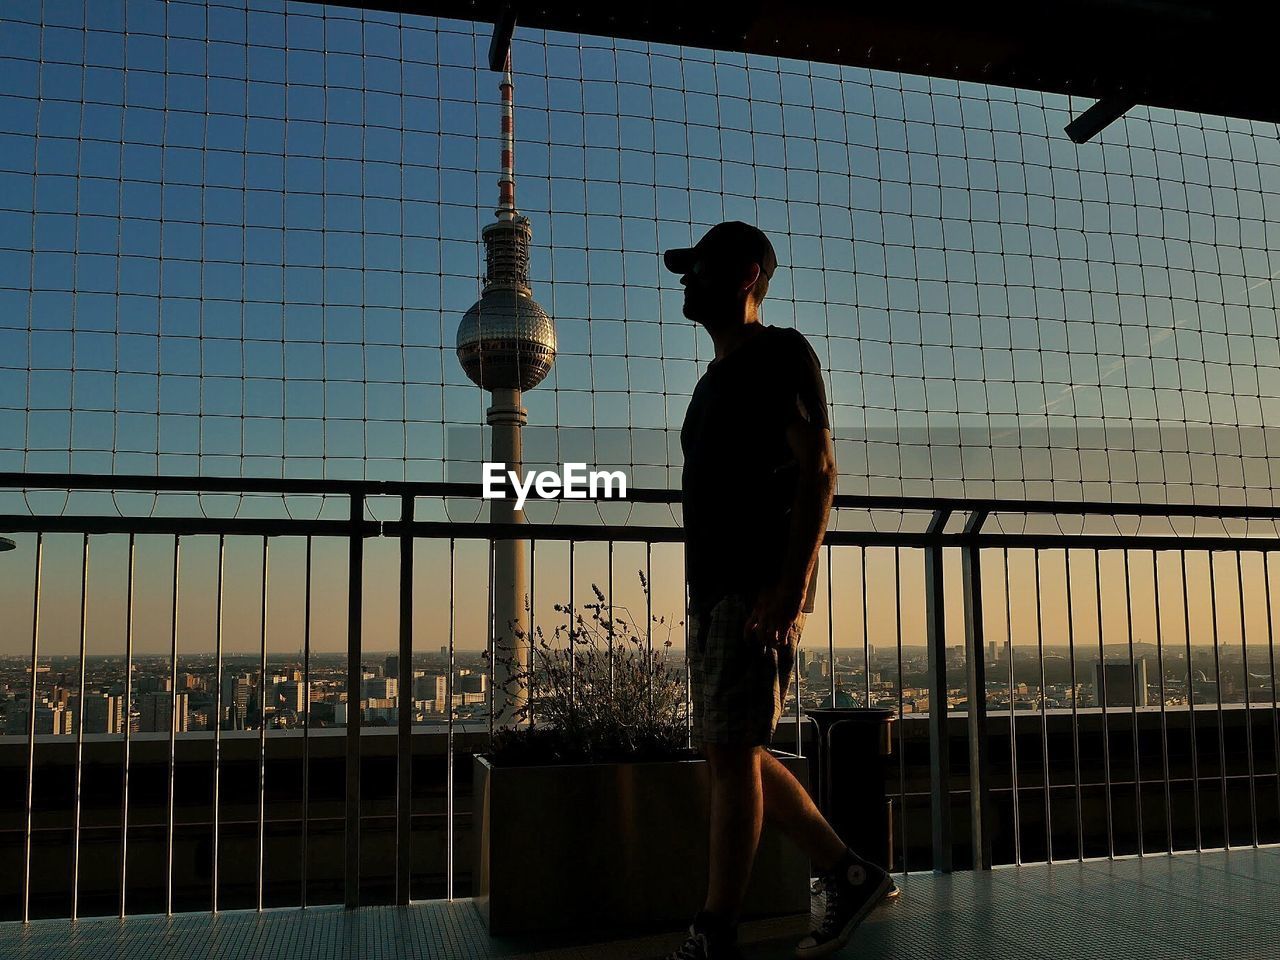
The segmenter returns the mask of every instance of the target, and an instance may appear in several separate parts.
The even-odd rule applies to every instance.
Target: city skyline
[[[126,691],[121,656],[85,657],[85,696],[73,685],[79,657],[44,657],[36,676],[36,703],[32,714],[30,663],[19,658],[0,658],[0,735],[26,736],[33,715],[37,734],[71,735],[90,734],[124,734],[125,700],[129,701],[128,727],[131,733],[167,733],[176,721],[176,733],[222,730],[282,729],[344,727],[349,708],[345,655],[315,653],[309,661],[287,655],[267,659],[267,674],[259,658],[232,655],[218,663],[211,655],[189,654],[175,662],[156,656],[132,660],[132,681]],[[1229,648],[1188,666],[1184,649],[1163,650],[1149,643],[1104,646],[1102,662],[1092,650],[1076,650],[1072,666],[1052,663],[1072,660],[1070,648],[1027,648],[992,640],[985,647],[987,709],[993,711],[1098,709],[1105,685],[1107,708],[1156,709],[1187,707],[1188,702],[1273,708],[1276,688],[1269,673],[1246,671],[1245,652]],[[835,706],[886,706],[910,715],[930,712],[929,656],[925,647],[800,650],[796,683],[789,692],[784,712],[794,709],[797,694],[806,709]],[[483,657],[454,655],[452,709],[448,709],[450,668],[447,647],[437,653],[414,655],[410,693],[415,724],[488,722],[491,696],[497,702]],[[394,725],[406,691],[398,652],[366,651],[361,667],[360,700],[363,722],[373,727]],[[968,706],[963,646],[948,647],[948,709],[963,715]],[[671,653],[665,658],[678,672],[684,670],[684,658]]]

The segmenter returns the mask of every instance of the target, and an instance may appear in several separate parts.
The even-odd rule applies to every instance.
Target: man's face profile
[[[741,310],[740,305],[749,294],[753,274],[759,270],[756,265],[722,256],[700,252],[688,271],[681,276],[681,283],[685,288],[683,315],[689,319],[708,325],[714,325],[719,318],[732,316]]]

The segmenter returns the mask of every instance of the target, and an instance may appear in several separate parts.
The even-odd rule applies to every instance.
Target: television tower
[[[497,219],[483,228],[482,237],[486,250],[486,276],[479,301],[465,312],[457,332],[457,358],[472,382],[491,393],[492,401],[487,410],[487,422],[492,428],[491,462],[505,464],[506,470],[522,473],[521,431],[527,420],[527,411],[522,405],[522,392],[538,385],[550,371],[557,348],[553,321],[533,298],[529,283],[529,247],[532,235],[529,219],[519,214],[515,206],[513,84],[508,52],[500,85],[502,150]],[[494,661],[494,726],[509,726],[529,691],[512,683],[512,674],[528,671],[530,652],[527,612],[524,607],[526,542],[522,539],[494,541],[493,628],[490,648],[502,658],[511,657],[510,666]],[[494,522],[525,523],[523,511],[515,509],[515,499],[510,496],[490,501],[490,519]],[[512,624],[517,625],[525,639],[518,642]]]

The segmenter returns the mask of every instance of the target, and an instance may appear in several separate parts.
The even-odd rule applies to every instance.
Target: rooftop
[[[898,876],[902,897],[871,915],[842,955],[868,960],[909,957],[1107,960],[1185,958],[1192,943],[1200,960],[1247,960],[1271,955],[1280,932],[1280,846],[1218,852],[997,868],[990,871]],[[606,943],[557,944],[490,939],[469,899],[345,910],[339,907],[100,919],[0,923],[0,953],[15,960],[71,955],[140,960],[163,957],[167,960],[285,960],[348,956],[366,958],[537,958],[541,960],[604,960],[657,957],[677,944],[680,932]],[[796,917],[745,924],[740,936],[749,960],[787,959],[808,918]]]

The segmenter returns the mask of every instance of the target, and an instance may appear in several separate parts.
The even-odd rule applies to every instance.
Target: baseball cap
[[[662,256],[668,270],[681,275],[689,272],[700,255],[707,254],[719,257],[735,257],[759,264],[763,273],[771,279],[777,265],[777,258],[773,247],[767,236],[755,226],[737,220],[723,222],[711,227],[693,247],[668,249]]]

